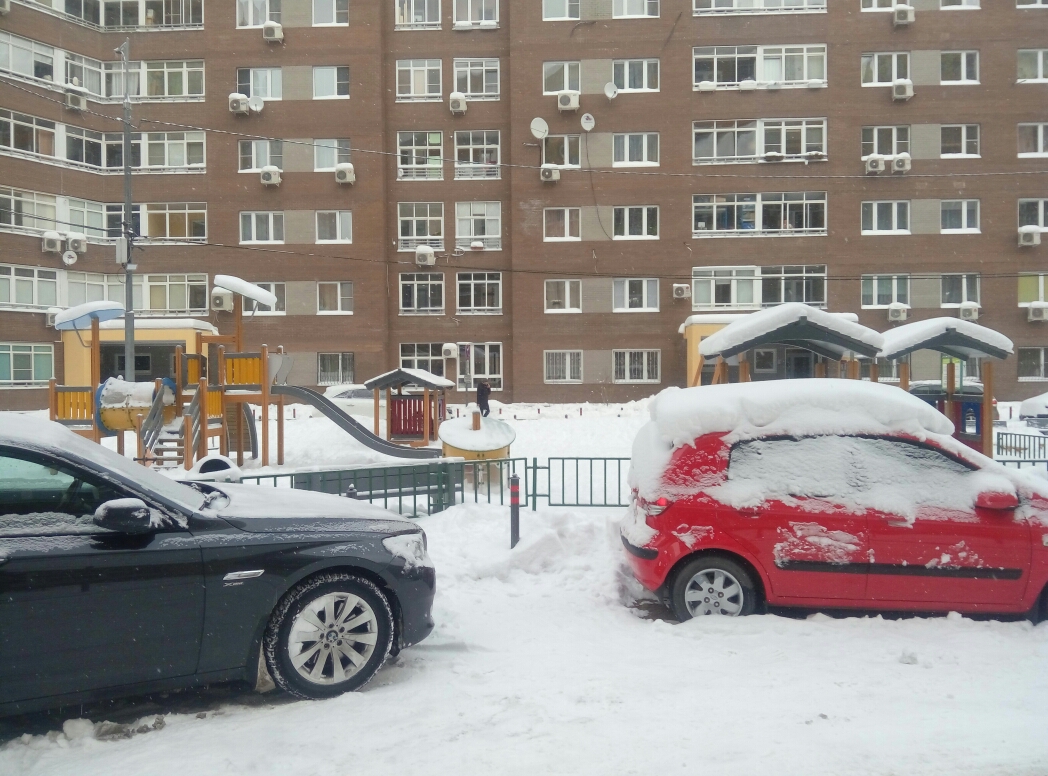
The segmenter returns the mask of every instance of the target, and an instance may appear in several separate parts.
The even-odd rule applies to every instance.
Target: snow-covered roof
[[[82,304],[59,312],[55,315],[54,324],[56,330],[81,330],[90,328],[92,319],[98,319],[101,323],[124,314],[124,306],[114,301],[99,300]]]
[[[442,422],[438,430],[438,435],[441,441],[460,450],[478,452],[499,450],[511,444],[515,439],[515,431],[508,423],[488,417],[481,418],[481,429],[473,430],[473,420],[470,415]]]
[[[882,348],[883,338],[881,334],[846,318],[800,303],[788,303],[750,314],[730,324],[701,342],[699,348],[701,354],[707,358],[717,356],[733,356],[757,346],[771,344],[787,344],[808,349],[836,360],[848,352],[871,356]]]
[[[219,274],[214,276],[213,285],[217,288],[221,288],[240,295],[264,305],[271,307],[276,307],[277,299],[275,295],[269,291],[240,278],[233,276]]]
[[[1004,358],[1013,352],[1013,343],[1008,337],[984,326],[968,321],[951,317],[940,317],[906,324],[885,332],[883,347],[877,357],[892,359],[900,357],[919,349],[936,350],[955,357],[964,358],[983,356]]]
[[[1019,418],[1028,417],[1048,416],[1048,393],[1044,393],[1027,399],[1020,403]]]
[[[678,333],[683,335],[688,327],[695,325],[727,325],[739,320],[746,318],[753,313],[701,313],[688,316],[678,329]],[[858,317],[855,313],[837,312],[831,314],[847,321],[858,322]]]
[[[404,385],[414,385],[436,389],[444,389],[453,388],[455,384],[451,381],[422,369],[406,368],[398,368],[370,379],[363,384],[370,390],[391,387],[395,388]]]
[[[212,334],[218,334],[217,328],[209,322],[191,318],[149,318],[135,316],[135,330],[144,330],[185,329],[198,330]],[[123,319],[110,320],[100,323],[100,329],[124,329]]]

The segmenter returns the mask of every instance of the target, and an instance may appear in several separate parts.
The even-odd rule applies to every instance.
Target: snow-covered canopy
[[[447,379],[422,369],[406,368],[399,368],[379,375],[365,382],[364,386],[370,390],[390,388],[397,388],[407,385],[412,385],[437,390],[453,388],[455,383]]]
[[[124,307],[119,302],[101,300],[86,303],[70,308],[56,314],[54,324],[56,330],[82,330],[90,328],[92,320],[106,321],[124,315]]]
[[[895,359],[920,349],[936,350],[950,356],[963,359],[986,356],[1001,358],[1013,353],[1013,343],[1009,338],[993,330],[970,321],[949,317],[940,317],[899,326],[885,333],[883,348],[878,354],[879,358]]]
[[[499,450],[511,444],[516,436],[514,429],[508,423],[488,417],[481,419],[481,428],[474,431],[472,416],[461,417],[442,422],[438,430],[438,435],[441,441],[460,450],[478,452]]]
[[[851,320],[801,303],[788,303],[753,313],[733,322],[701,342],[699,350],[704,357],[729,357],[761,345],[782,344],[803,348],[837,361],[848,352],[871,357],[883,346],[882,334]]]
[[[161,330],[184,329],[197,330],[212,334],[218,334],[217,328],[207,321],[190,318],[149,318],[135,316],[135,330]],[[100,324],[100,329],[124,329],[124,319],[116,319],[109,321],[105,321]]]
[[[234,276],[218,274],[214,278],[213,285],[218,288],[242,295],[247,298],[272,308],[277,305],[277,298],[273,293],[256,285]]]

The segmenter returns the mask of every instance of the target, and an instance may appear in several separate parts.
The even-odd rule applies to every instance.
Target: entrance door
[[[792,350],[785,351],[785,374],[787,378],[808,378],[813,377],[813,355],[810,351]]]

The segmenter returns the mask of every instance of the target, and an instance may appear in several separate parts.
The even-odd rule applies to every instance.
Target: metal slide
[[[431,448],[412,448],[389,442],[375,435],[364,426],[320,393],[304,387],[285,385],[275,385],[270,389],[272,394],[288,396],[319,409],[325,416],[368,448],[395,457],[417,459],[441,458],[443,454],[442,450]]]

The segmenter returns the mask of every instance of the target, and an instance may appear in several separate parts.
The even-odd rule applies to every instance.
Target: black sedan
[[[305,698],[327,698],[364,685],[390,655],[425,638],[433,628],[431,609],[436,579],[420,527],[376,506],[335,496],[257,486],[202,483],[189,487],[119,456],[47,420],[6,414],[0,422],[0,715],[232,679],[258,683],[267,671],[281,689]]]

